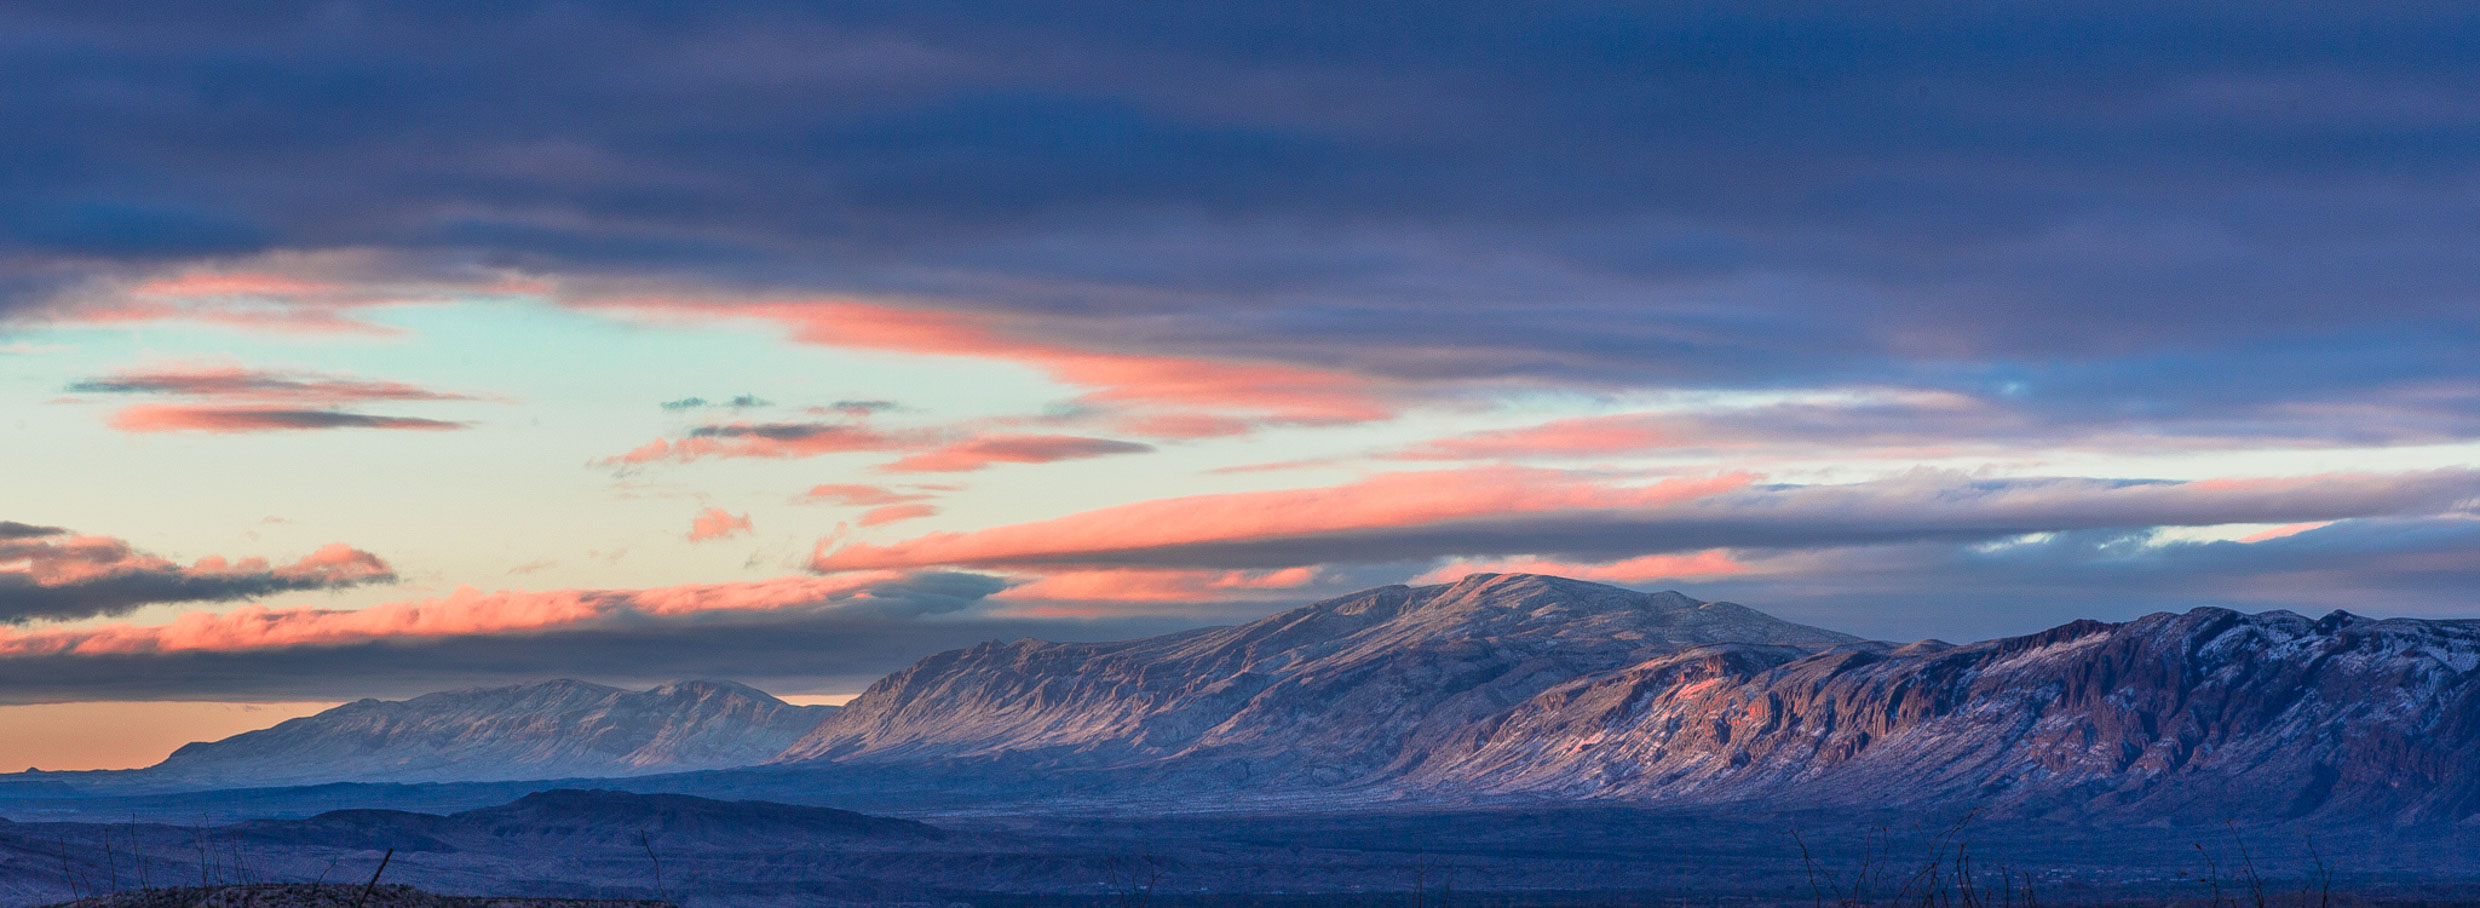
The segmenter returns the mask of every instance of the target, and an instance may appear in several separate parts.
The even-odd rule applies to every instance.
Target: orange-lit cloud
[[[940,512],[938,507],[925,504],[895,504],[870,509],[859,516],[855,521],[859,526],[870,527],[932,516]]]
[[[790,577],[761,581],[628,590],[481,591],[462,587],[444,597],[385,604],[357,610],[247,606],[225,612],[187,612],[161,625],[116,624],[89,628],[0,633],[0,655],[145,653],[199,650],[244,650],[357,643],[375,640],[544,631],[578,626],[626,615],[680,616],[717,611],[764,611],[868,601],[872,589],[896,578],[892,574],[863,574],[832,577]]]
[[[697,542],[727,538],[737,534],[747,534],[754,530],[748,514],[734,515],[720,508],[710,507],[694,518],[687,536],[688,541]]]
[[[360,428],[369,429],[443,431],[468,428],[468,423],[423,418],[383,416],[344,411],[275,406],[228,406],[142,405],[125,408],[115,413],[107,424],[121,431],[145,433],[187,431],[222,433]]]
[[[1387,474],[1336,487],[1177,497],[1110,507],[1056,519],[962,533],[939,533],[887,545],[853,544],[814,555],[813,568],[825,572],[943,565],[1075,564],[1109,559],[1103,556],[1159,547],[1302,537],[1452,522],[1472,518],[1553,511],[1656,508],[1745,487],[1755,477],[1742,473],[1623,486],[1575,472],[1500,467]]]
[[[2240,537],[2237,541],[2243,543],[2253,543],[2286,537],[2331,525],[2335,521],[2313,521],[2285,525],[2266,529]]]
[[[1348,372],[1268,362],[1105,351],[1103,344],[1088,345],[1039,338],[1029,329],[991,314],[945,312],[843,300],[726,302],[705,300],[636,298],[595,304],[657,316],[764,319],[787,326],[797,341],[833,347],[1000,360],[1025,364],[1064,384],[1090,389],[1079,401],[1116,410],[1121,421],[1114,428],[1151,437],[1191,437],[1231,434],[1257,424],[1334,425],[1388,419],[1402,408],[1381,382]]]
[[[1267,594],[1286,595],[1320,581],[1321,572],[1308,566],[1273,570],[1239,571],[1139,568],[1065,570],[1040,575],[992,597],[999,600],[1134,603],[1185,603],[1219,600],[1267,598]]]
[[[812,487],[801,496],[804,501],[863,507],[881,506],[922,501],[935,497],[929,494],[899,492],[884,487],[861,484],[821,484]]]
[[[1451,582],[1473,573],[1520,573],[1545,574],[1619,584],[1677,580],[1702,580],[1746,574],[1751,570],[1724,550],[1716,549],[1686,554],[1642,556],[1608,563],[1584,563],[1534,558],[1453,561],[1425,573],[1413,582],[1420,583]]]
[[[886,544],[825,540],[813,551],[812,568],[823,572],[959,566],[1012,571],[1108,566],[1244,569],[1484,557],[1554,557],[1587,564],[1724,549],[1746,552],[1933,542],[1942,544],[2009,539],[2042,532],[2283,523],[2425,513],[2480,495],[2480,472],[2463,470],[2185,482],[2057,478],[1994,479],[1949,471],[1918,470],[1865,483],[1754,486],[1746,473],[1639,484],[1600,472],[1498,467],[1386,474],[1339,486],[1182,497],[1108,507],[1036,522],[931,534]]]

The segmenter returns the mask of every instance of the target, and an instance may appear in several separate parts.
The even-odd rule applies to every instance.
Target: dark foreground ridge
[[[211,887],[160,888],[104,895],[55,904],[49,908],[266,908],[676,908],[671,902],[646,900],[538,898],[438,895],[400,884],[378,886],[288,883]]]

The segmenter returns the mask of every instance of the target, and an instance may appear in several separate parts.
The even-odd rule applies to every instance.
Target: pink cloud
[[[2237,541],[2243,543],[2255,543],[2290,536],[2331,525],[2334,521],[2312,521],[2314,522],[2295,523],[2267,529],[2241,537]]]
[[[1413,582],[1420,583],[1451,582],[1473,573],[1517,573],[1546,574],[1611,583],[1637,583],[1672,580],[1701,580],[1747,574],[1750,568],[1736,560],[1725,550],[1716,549],[1686,554],[1642,556],[1608,563],[1582,563],[1534,558],[1453,561],[1425,573]]]
[[[994,314],[933,311],[850,301],[733,302],[639,298],[598,304],[656,315],[759,318],[788,326],[797,341],[835,347],[1010,361],[1028,365],[1065,384],[1092,389],[1080,401],[1119,408],[1127,430],[1154,429],[1169,437],[1226,434],[1253,424],[1332,425],[1391,419],[1401,408],[1388,387],[1368,377],[1335,370],[1233,359],[1111,352],[1092,346],[1038,338],[1032,330]]]
[[[813,554],[813,569],[827,572],[901,567],[1094,563],[1112,556],[1159,547],[1306,537],[1441,523],[1511,514],[1561,511],[1657,508],[1742,488],[1755,478],[1748,474],[1667,480],[1641,485],[1618,485],[1585,473],[1508,467],[1385,474],[1343,486],[1179,497],[1109,507],[1055,519],[961,533],[938,533],[887,545],[857,543]]]
[[[899,504],[874,508],[861,514],[856,521],[861,527],[869,527],[932,516],[940,512],[938,507],[924,504]]]
[[[344,289],[341,285],[306,280],[282,274],[239,272],[195,272],[181,276],[144,281],[130,288],[132,293],[142,296],[191,298],[229,296],[282,297],[298,297],[337,292]]]
[[[801,496],[804,501],[863,507],[893,505],[927,500],[934,497],[928,494],[899,492],[881,486],[858,484],[820,484],[812,487]]]
[[[1322,580],[1320,572],[1310,566],[1261,571],[1124,568],[1070,570],[1047,573],[1010,588],[994,597],[999,600],[1045,602],[1177,603],[1260,598],[1268,594],[1289,594]]]
[[[225,612],[189,611],[162,625],[115,624],[89,628],[0,633],[0,655],[147,653],[204,650],[226,651],[359,643],[376,640],[545,631],[589,624],[631,614],[662,617],[721,611],[769,611],[867,601],[871,588],[894,578],[883,574],[834,577],[791,577],[762,581],[626,590],[481,591],[463,587],[441,598],[390,603],[357,610],[306,608],[271,609],[257,604]]]
[[[1530,427],[1483,432],[1425,442],[1397,455],[1401,459],[1475,460],[1564,455],[1611,455],[1676,447],[1682,444],[1678,432],[1662,418],[1640,415],[1570,418]]]
[[[111,427],[122,431],[144,433],[187,431],[226,433],[354,428],[439,431],[468,428],[467,423],[423,418],[380,416],[345,411],[274,406],[229,406],[139,405],[121,409],[108,421]]]
[[[737,534],[747,534],[754,530],[748,514],[734,515],[720,508],[710,507],[694,519],[687,537],[689,541],[696,542],[727,538]]]
[[[892,472],[963,472],[980,470],[995,463],[1044,463],[1121,454],[1151,452],[1154,448],[1146,444],[1108,439],[1058,435],[1001,435],[971,439],[902,458],[880,468]]]

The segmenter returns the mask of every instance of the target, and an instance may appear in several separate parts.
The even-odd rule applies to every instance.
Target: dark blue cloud
[[[1533,375],[1592,382],[1763,385],[1895,379],[1956,387],[2022,371],[2044,406],[2193,408],[2477,377],[2466,356],[2381,361],[2393,338],[2478,339],[2480,115],[2469,91],[2480,17],[2466,6],[2157,3],[1936,5],[1248,4],[1081,3],[1030,8],[910,2],[834,4],[440,4],[414,12],[351,3],[99,10],[80,4],[22,4],[0,13],[0,212],[0,283],[20,305],[68,269],[277,248],[376,247],[415,260],[670,276],[730,285],[897,292],[1044,311],[1086,340],[1322,362],[1403,375]],[[2258,368],[2282,355],[2341,382],[2312,388]],[[2183,358],[2175,387],[2153,379],[2152,364]]]
[[[2000,545],[1926,542],[1828,551],[1801,556],[1797,570],[1773,576],[1698,584],[1697,595],[1735,599],[1781,615],[1859,633],[1907,639],[1925,636],[1962,640],[2025,632],[2083,617],[2122,621],[2152,612],[2218,606],[2254,611],[2279,608],[2316,616],[2339,608],[2363,615],[2480,619],[2469,592],[2480,579],[2480,520],[2452,515],[2437,517],[2388,517],[2348,520],[2288,536],[2249,543],[2162,541],[2149,530],[2105,529],[2070,530]]]

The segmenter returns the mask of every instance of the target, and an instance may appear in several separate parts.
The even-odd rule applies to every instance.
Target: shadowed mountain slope
[[[150,783],[229,787],[308,784],[331,781],[476,781],[619,776],[739,766],[765,761],[817,726],[835,708],[793,706],[754,688],[722,681],[683,681],[635,692],[563,679],[532,685],[435,693],[400,701],[363,700],[223,740],[185,745],[156,766],[138,772]]]

